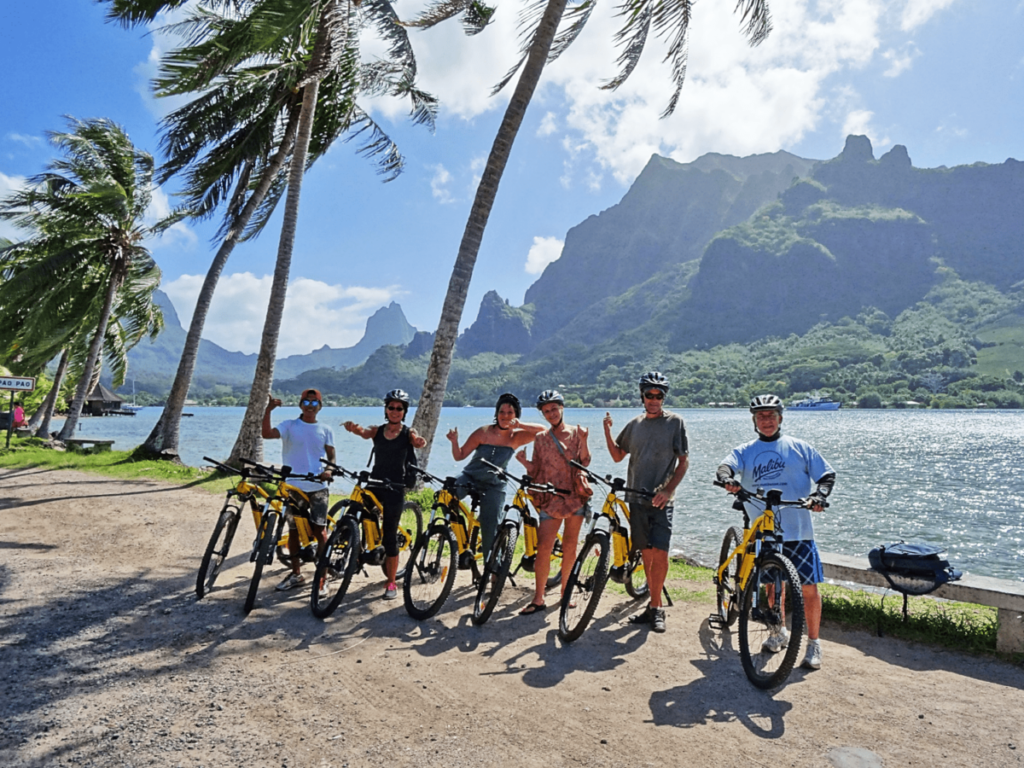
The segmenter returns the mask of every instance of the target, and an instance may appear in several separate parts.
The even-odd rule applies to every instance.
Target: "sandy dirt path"
[[[669,610],[666,634],[649,634],[624,622],[637,607],[624,596],[605,595],[591,628],[571,647],[557,641],[557,612],[519,618],[515,612],[530,599],[524,584],[509,589],[491,620],[481,629],[469,623],[469,584],[464,573],[441,615],[422,624],[407,617],[401,602],[383,603],[377,571],[357,576],[342,608],[326,622],[311,617],[307,591],[274,592],[283,569],[269,568],[256,609],[246,618],[241,608],[251,569],[242,552],[253,536],[251,520],[243,523],[228,568],[211,594],[199,602],[194,595],[195,572],[221,500],[205,492],[153,482],[117,482],[77,472],[30,469],[0,472],[0,766],[351,766],[816,766],[1018,766],[1024,755],[1024,670],[1008,664],[828,626],[823,629],[824,666],[819,672],[795,671],[785,687],[772,693],[757,691],[745,679],[732,636],[707,629],[708,602],[681,602]]]

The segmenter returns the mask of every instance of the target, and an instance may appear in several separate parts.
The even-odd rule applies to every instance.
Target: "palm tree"
[[[105,346],[114,365],[114,378],[123,381],[127,349],[147,334],[154,337],[162,326],[162,316],[151,300],[161,274],[143,243],[181,218],[177,212],[151,226],[142,223],[151,199],[154,169],[152,156],[135,148],[122,128],[107,119],[69,120],[70,133],[49,133],[50,142],[65,156],[50,163],[49,171],[31,179],[26,187],[0,202],[0,216],[30,234],[28,238],[2,250],[0,269],[4,279],[0,304],[5,312],[18,317],[18,325],[8,328],[1,349],[17,356],[22,366],[43,365],[71,343],[88,336],[90,341],[83,355],[76,394],[59,438],[72,437],[91,382],[99,369],[101,351]]]
[[[176,458],[181,414],[193,374],[201,334],[219,276],[236,244],[260,233],[286,188],[295,195],[291,219],[286,216],[268,318],[249,407],[234,455],[259,456],[258,426],[270,383],[289,268],[298,200],[298,186],[288,177],[299,178],[343,134],[361,137],[360,153],[375,158],[386,181],[395,178],[403,165],[396,146],[355,101],[357,94],[409,97],[413,122],[432,125],[436,108],[435,98],[415,88],[415,62],[405,29],[399,25],[389,0],[368,0],[361,5],[363,14],[389,43],[389,61],[358,63],[353,6],[338,2],[318,3],[272,0],[250,3],[224,2],[223,13],[204,7],[176,27],[188,37],[187,44],[167,56],[155,85],[159,96],[201,94],[165,120],[164,148],[169,158],[160,175],[163,181],[178,173],[186,175],[188,206],[196,216],[207,217],[226,201],[224,221],[218,236],[223,240],[204,281],[165,409],[141,451]],[[110,16],[127,24],[151,21],[158,11],[184,3],[113,0]],[[305,104],[310,106],[304,135],[298,132]],[[319,54],[313,42],[313,30],[318,32]]]
[[[523,18],[527,26],[521,59],[494,89],[496,94],[522,70],[493,144],[474,199],[447,290],[422,393],[412,427],[428,441],[420,453],[423,465],[427,462],[443,401],[459,326],[481,242],[507,160],[545,65],[563,53],[580,34],[595,6],[595,0],[583,0],[566,13],[567,0],[547,0],[531,6]],[[674,90],[662,117],[670,115],[676,107],[686,73],[687,40],[692,0],[624,0],[618,13],[625,20],[615,39],[624,49],[618,60],[621,73],[601,87],[614,90],[624,83],[637,65],[652,27],[658,36],[668,38]],[[467,34],[477,34],[491,19],[494,9],[476,0],[439,0],[409,26],[429,27],[460,14]],[[738,0],[736,5],[751,44],[759,44],[771,32],[767,0]],[[567,25],[558,32],[564,15]]]

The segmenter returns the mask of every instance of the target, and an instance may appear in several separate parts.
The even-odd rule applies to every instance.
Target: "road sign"
[[[35,377],[0,377],[0,390],[21,391],[33,391],[35,388]]]

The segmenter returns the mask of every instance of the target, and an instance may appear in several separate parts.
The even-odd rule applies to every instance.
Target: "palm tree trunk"
[[[271,387],[278,340],[285,302],[299,209],[302,184],[318,95],[319,81],[315,79],[304,87],[302,107],[299,118],[298,130],[289,171],[288,189],[276,265],[254,378],[246,413],[227,463],[237,466],[242,457],[257,461],[262,461],[262,444],[261,429],[263,414],[267,405]]]
[[[303,98],[294,150],[289,171],[288,189],[278,253],[271,293],[254,378],[246,411],[237,437],[228,460],[229,464],[236,466],[243,457],[258,461],[262,460],[263,448],[261,433],[262,419],[270,394],[279,333],[284,309],[303,181],[318,96],[320,80],[326,75],[335,24],[340,23],[340,4],[332,0],[323,4],[318,23],[317,35],[302,91]]]
[[[85,367],[77,387],[75,396],[67,417],[58,437],[61,442],[73,437],[86,398],[90,392],[94,372],[96,368],[114,300],[120,280],[116,275],[112,275],[96,332],[91,343]]]
[[[285,163],[295,138],[299,120],[299,110],[292,110],[280,147],[265,170],[258,185],[232,224],[208,271],[195,307],[175,378],[160,417],[147,439],[136,451],[144,456],[165,458],[175,460],[178,456],[181,417],[194,371],[204,326],[220,275],[251,217],[263,201],[273,181]]]
[[[538,28],[522,71],[487,160],[487,164],[478,188],[460,246],[443,306],[425,382],[412,427],[428,442],[419,452],[421,466],[427,465],[443,401],[455,343],[472,275],[484,232],[512,146],[542,73],[559,23],[567,4],[566,0],[549,0]]]
[[[48,438],[50,424],[57,400],[69,362],[69,352],[66,348],[62,351],[51,389],[41,406],[32,417],[28,425],[30,429],[35,429],[35,437]]]

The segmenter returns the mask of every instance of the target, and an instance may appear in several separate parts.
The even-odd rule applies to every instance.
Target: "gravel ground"
[[[469,622],[470,591],[464,574],[440,616],[423,623],[409,619],[400,602],[382,602],[379,572],[356,576],[342,609],[325,622],[311,617],[306,590],[274,592],[283,571],[276,565],[266,572],[257,608],[246,618],[241,608],[252,567],[243,552],[253,535],[251,522],[244,522],[216,590],[199,602],[194,595],[195,571],[221,502],[206,492],[153,482],[116,481],[69,471],[0,469],[0,718],[0,766],[282,766],[656,766],[686,763],[697,766],[1018,766],[1024,752],[1024,671],[1019,666],[827,626],[823,630],[824,666],[819,672],[795,671],[784,688],[768,694],[752,688],[742,673],[734,637],[707,629],[707,603],[681,602],[669,610],[667,634],[649,634],[624,622],[637,607],[624,596],[605,595],[594,622],[578,642],[564,647],[558,640],[556,611],[525,618],[515,614],[530,598],[524,584],[508,589],[492,620],[479,629]]]

